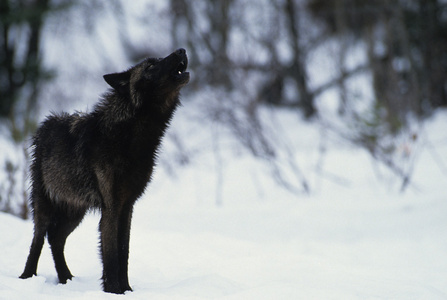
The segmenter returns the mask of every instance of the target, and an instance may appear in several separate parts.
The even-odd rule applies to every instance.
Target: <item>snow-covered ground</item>
[[[37,276],[26,280],[17,279],[24,266],[32,236],[32,223],[6,214],[0,214],[0,299],[105,299],[123,297],[127,299],[447,299],[447,202],[446,191],[447,135],[445,131],[447,113],[441,111],[424,129],[425,140],[421,143],[412,185],[403,195],[396,192],[395,184],[383,184],[366,153],[339,143],[329,145],[324,160],[324,172],[338,178],[314,174],[318,141],[318,130],[283,111],[278,118],[296,131],[296,155],[310,183],[312,192],[308,195],[294,195],[278,187],[260,164],[242,151],[238,153],[222,150],[224,166],[218,186],[212,153],[203,152],[191,163],[176,171],[176,177],[168,176],[166,169],[160,166],[150,187],[136,205],[132,226],[129,268],[130,283],[134,290],[121,297],[101,292],[100,278],[102,272],[98,247],[98,214],[88,215],[82,224],[68,239],[66,249],[67,262],[75,278],[64,285],[58,284],[48,244],[44,245]],[[171,132],[181,132],[185,123],[182,116],[194,107],[185,104],[177,113]],[[215,205],[216,191],[220,193],[222,205]],[[161,159],[167,159],[166,152],[162,152]]]

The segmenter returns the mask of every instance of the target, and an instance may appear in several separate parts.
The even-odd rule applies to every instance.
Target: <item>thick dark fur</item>
[[[64,255],[64,247],[67,236],[78,226],[89,209],[100,209],[102,214],[99,228],[101,235],[101,251],[103,266],[103,288],[105,292],[122,293],[131,289],[128,280],[128,261],[131,218],[134,204],[143,192],[152,175],[158,147],[175,110],[179,104],[179,90],[189,82],[189,73],[185,72],[187,65],[187,57],[184,49],[179,49],[163,59],[148,58],[125,72],[104,75],[104,79],[112,88],[94,108],[93,112],[86,114],[65,114],[49,116],[41,125],[34,138],[34,150],[31,168],[31,195],[30,199],[34,220],[34,235],[24,271],[20,278],[28,278],[36,274],[39,256],[46,236],[50,244],[59,280],[62,284],[73,277],[67,266]]]

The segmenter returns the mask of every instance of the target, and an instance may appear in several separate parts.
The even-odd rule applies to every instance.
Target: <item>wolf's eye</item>
[[[154,68],[156,66],[153,64],[150,65],[146,68],[149,70]]]

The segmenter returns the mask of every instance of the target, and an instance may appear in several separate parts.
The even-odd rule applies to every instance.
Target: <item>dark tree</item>
[[[48,74],[44,69],[41,62],[40,48],[41,32],[46,14],[50,11],[49,0],[20,1],[18,0],[5,0],[0,3],[0,27],[1,31],[0,44],[0,117],[5,118],[11,118],[17,108],[18,103],[25,105],[27,109],[34,109],[37,102],[38,92],[38,86],[41,81],[46,79]],[[20,99],[24,96],[23,89],[28,86],[31,90],[25,99]]]
[[[41,40],[44,23],[49,13],[66,7],[63,1],[56,5],[52,5],[49,0],[1,0],[0,5],[0,123],[4,124],[9,130],[12,141],[17,145],[22,145],[35,130],[37,121],[37,106],[42,84],[51,79],[51,72],[42,65]],[[2,183],[1,189],[12,191],[16,184],[14,177],[19,168],[18,163],[14,163],[8,160],[5,168],[8,174],[8,182]],[[13,210],[10,206],[11,201],[10,197],[20,197],[15,193],[9,192],[0,196],[0,209]],[[20,211],[10,211],[26,218],[28,212],[26,202],[27,194],[24,186],[23,193],[23,199]],[[23,182],[26,177],[26,170],[23,170]],[[24,146],[25,159],[27,160],[26,146]]]
[[[349,0],[326,1],[320,0],[311,0],[308,6],[314,17],[325,25],[329,35],[339,36],[348,34],[359,40],[365,41],[369,49],[368,54],[369,68],[372,72],[375,96],[378,104],[386,109],[390,118],[388,121],[396,131],[405,122],[409,112],[421,116],[429,115],[436,108],[447,105],[447,40],[447,3],[437,0],[423,0],[397,1],[377,0],[371,1]],[[340,18],[342,21],[343,27],[340,26]]]

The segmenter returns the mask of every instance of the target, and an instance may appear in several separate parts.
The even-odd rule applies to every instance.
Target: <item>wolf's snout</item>
[[[179,56],[185,55],[186,54],[186,50],[182,48],[178,49],[175,51],[175,55],[176,54]]]

